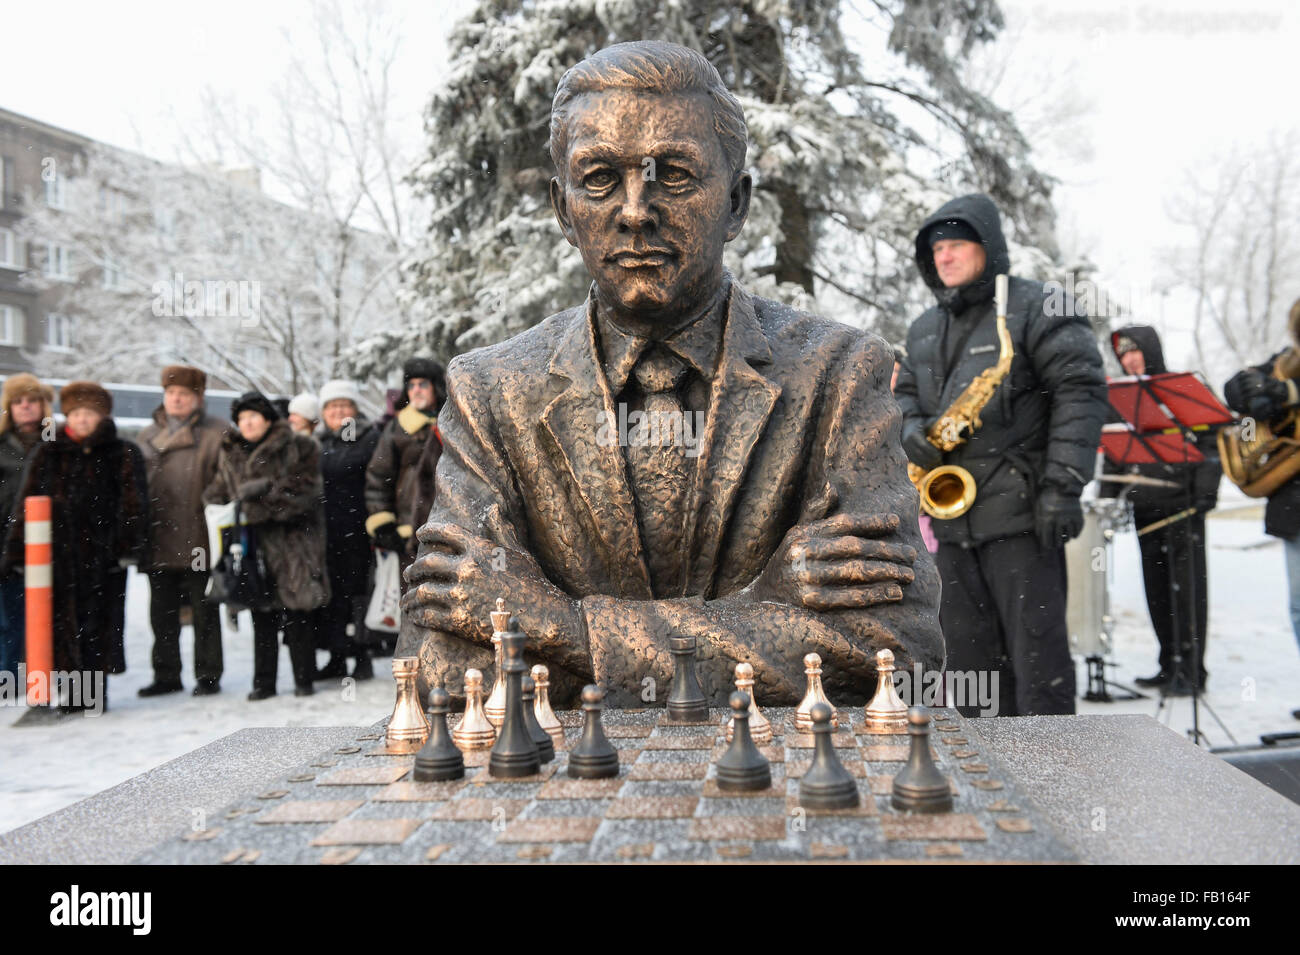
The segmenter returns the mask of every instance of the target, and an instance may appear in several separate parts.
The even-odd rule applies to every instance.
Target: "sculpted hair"
[[[549,151],[557,172],[565,177],[564,161],[567,153],[568,108],[573,100],[582,94],[613,89],[626,89],[660,94],[703,93],[710,97],[713,105],[713,124],[733,176],[743,171],[747,147],[747,126],[740,103],[724,84],[716,68],[699,52],[679,45],[655,41],[638,41],[616,44],[599,51],[568,70],[561,78],[552,104],[549,137]]]

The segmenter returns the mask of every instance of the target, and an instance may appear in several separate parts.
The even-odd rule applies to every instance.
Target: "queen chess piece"
[[[451,697],[444,689],[438,687],[430,690],[428,715],[431,728],[426,743],[416,755],[411,779],[416,782],[436,782],[463,778],[465,771],[464,757],[452,741],[446,720]]]
[[[930,718],[925,708],[915,705],[908,710],[908,730],[911,747],[907,764],[894,778],[892,786],[891,804],[897,810],[925,813],[936,813],[952,811],[953,799],[949,783],[935,764],[930,752]]]

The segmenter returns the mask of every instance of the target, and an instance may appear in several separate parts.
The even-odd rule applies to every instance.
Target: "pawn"
[[[747,694],[750,698],[749,711],[749,733],[755,743],[762,744],[770,742],[773,737],[773,730],[770,722],[757,706],[754,690],[754,671],[751,663],[738,663],[735,669],[736,685],[737,691]],[[725,732],[726,742],[731,742],[733,736],[734,718],[728,721]]]
[[[893,675],[895,670],[893,652],[887,649],[882,649],[876,652],[878,685],[873,697],[866,707],[864,725],[868,733],[887,733],[906,728],[908,724],[906,705],[899,696],[894,686]]]
[[[769,789],[772,783],[769,763],[752,740],[749,729],[750,696],[738,691],[730,694],[729,703],[733,714],[732,721],[733,731],[730,746],[717,763],[717,784],[719,789],[726,791],[755,791]]]
[[[927,813],[949,812],[953,807],[953,799],[949,783],[936,766],[931,755],[929,742],[930,718],[924,707],[914,706],[908,710],[907,716],[911,747],[907,764],[893,779],[891,803],[897,810]]]
[[[666,705],[669,723],[695,723],[708,721],[708,703],[699,685],[695,670],[697,643],[695,637],[673,637],[669,639],[670,651],[674,659],[674,668],[669,695]]]
[[[484,713],[483,702],[483,677],[479,670],[471,668],[466,670],[464,688],[466,703],[465,713],[460,723],[451,733],[453,742],[464,752],[487,749],[493,745],[497,733]]]
[[[840,761],[832,743],[832,712],[829,703],[817,702],[811,708],[812,731],[814,738],[814,754],[812,764],[801,780],[799,787],[799,806],[810,809],[828,810],[852,808],[859,805],[860,797],[856,782]]]
[[[838,728],[838,720],[836,710],[825,695],[821,680],[821,657],[816,653],[809,653],[804,658],[805,671],[807,679],[807,688],[805,696],[796,711],[794,719],[795,729],[804,732],[810,732],[814,726],[811,717],[811,709],[818,702],[825,703],[831,710],[830,725],[832,729]]]
[[[521,682],[522,690],[523,716],[530,735],[538,750],[540,762],[544,764],[553,760],[556,755],[552,738],[538,723],[535,713],[535,681],[530,675],[524,675]]]
[[[453,742],[447,727],[446,718],[449,709],[450,695],[441,687],[430,690],[428,716],[431,728],[427,741],[415,757],[412,779],[417,782],[433,782],[459,779],[465,775],[465,767],[463,755]]]
[[[608,778],[617,776],[619,771],[618,753],[605,736],[601,722],[603,693],[597,685],[586,685],[581,693],[584,724],[582,736],[570,752],[567,773],[571,778],[584,779]]]
[[[552,710],[549,700],[549,670],[545,665],[539,664],[532,668],[531,673],[536,689],[536,696],[534,704],[534,715],[539,725],[550,735],[555,751],[564,747],[564,728]]]

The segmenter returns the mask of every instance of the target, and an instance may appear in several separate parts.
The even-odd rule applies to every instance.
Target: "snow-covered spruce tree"
[[[912,262],[915,228],[923,217],[952,195],[975,190],[989,192],[1002,208],[1018,272],[1048,277],[1056,254],[1049,181],[1034,169],[1013,118],[959,82],[961,57],[996,34],[1003,20],[992,0],[877,0],[865,17],[839,0],[717,0],[484,0],[450,32],[451,73],[433,97],[425,120],[430,150],[412,178],[433,209],[426,236],[405,267],[405,303],[415,322],[366,340],[348,358],[358,377],[380,373],[394,354],[432,353],[442,358],[507,337],[584,298],[589,281],[579,256],[562,238],[548,205],[548,121],[551,98],[562,72],[599,48],[625,40],[658,39],[690,45],[706,54],[744,106],[751,136],[747,161],[756,183],[750,219],[740,237],[727,248],[728,266],[752,289],[901,341],[907,325],[931,300]]]

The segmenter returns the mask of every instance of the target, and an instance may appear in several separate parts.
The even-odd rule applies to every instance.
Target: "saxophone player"
[[[895,392],[903,415],[902,442],[910,461],[924,471],[955,464],[968,471],[976,493],[970,505],[939,511],[933,524],[942,586],[940,618],[948,649],[947,670],[996,672],[998,692],[996,715],[1070,714],[1075,711],[1075,674],[1068,646],[1064,544],[1080,532],[1083,521],[1079,495],[1092,476],[1107,400],[1101,357],[1088,320],[1069,299],[1035,281],[1011,277],[1004,321],[999,323],[994,304],[995,277],[1009,273],[1009,257],[996,206],[986,195],[972,194],[948,202],[921,224],[916,241],[916,264],[937,301],[911,325]],[[979,407],[959,408],[977,377],[1005,361],[1004,329],[1014,353],[1009,366]],[[961,435],[939,435],[938,421],[963,415],[973,424]],[[977,708],[964,704],[962,713],[976,716]]]

